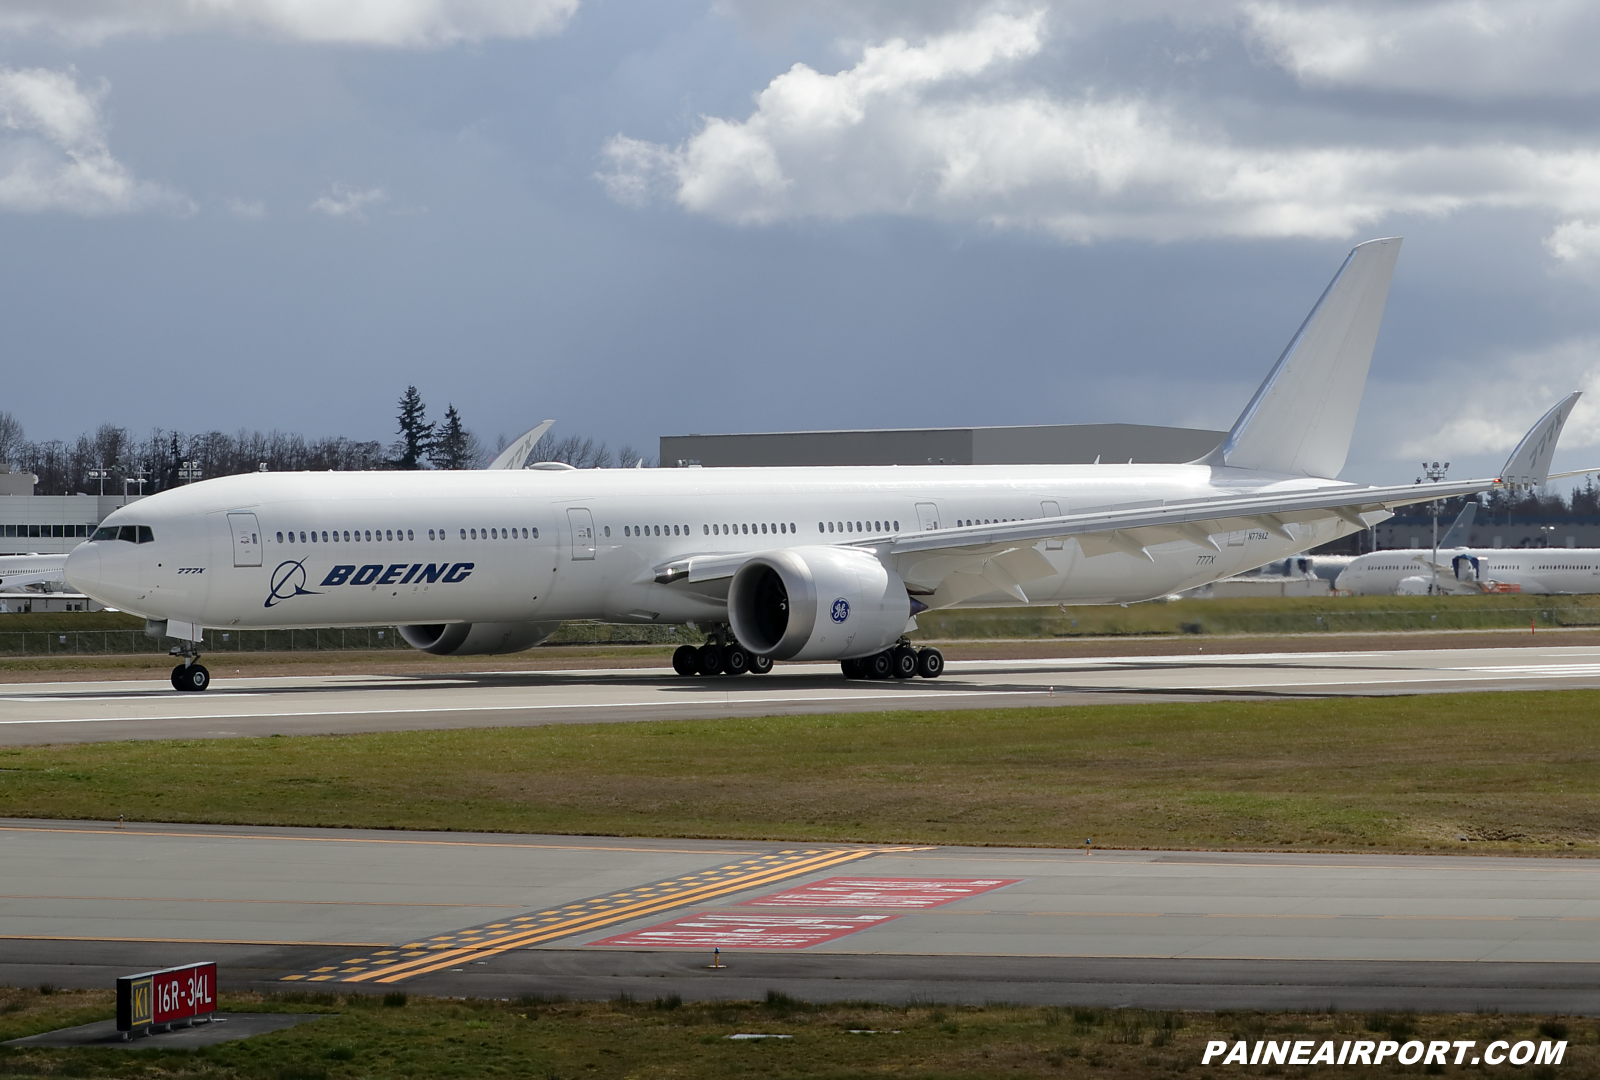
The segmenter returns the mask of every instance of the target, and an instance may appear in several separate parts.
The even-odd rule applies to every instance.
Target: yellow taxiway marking
[[[823,849],[811,848],[770,853],[673,879],[602,896],[529,914],[499,925],[505,929],[487,926],[469,927],[457,933],[402,944],[404,959],[397,962],[374,955],[339,964],[337,978],[345,982],[391,983],[563,937],[607,927],[674,908],[721,897],[898,849]],[[312,981],[304,973],[293,978]]]

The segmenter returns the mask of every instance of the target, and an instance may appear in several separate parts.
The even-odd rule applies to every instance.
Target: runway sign
[[[187,1020],[216,1012],[216,964],[211,961],[118,978],[116,983],[117,999],[117,1030],[125,1032]]]
[[[596,946],[660,949],[804,949],[898,918],[892,914],[833,916],[778,915],[731,913],[710,913],[681,917],[659,925],[591,943]]]
[[[936,907],[1015,883],[1022,879],[956,879],[836,877],[803,885],[743,902],[743,906],[786,907],[806,907],[893,908],[918,910]]]

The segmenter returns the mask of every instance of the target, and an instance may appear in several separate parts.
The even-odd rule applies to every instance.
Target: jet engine
[[[758,554],[740,567],[730,583],[728,601],[730,622],[738,641],[755,654],[777,660],[838,660],[872,655],[890,647],[907,631],[912,605],[902,579],[868,552],[836,547],[804,547]]]
[[[398,628],[403,639],[418,650],[437,655],[488,655],[518,652],[533,647],[547,638],[559,627],[560,623],[468,623],[403,625]]]

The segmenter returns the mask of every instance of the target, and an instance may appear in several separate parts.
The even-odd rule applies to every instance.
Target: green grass
[[[1529,629],[1531,621],[1541,628],[1600,625],[1600,596],[1500,596],[1366,596],[1199,599],[1118,606],[1014,608],[932,611],[919,616],[919,639],[1035,638],[1138,635],[1359,632],[1382,633],[1428,630]]]
[[[1073,846],[1092,836],[1098,846],[1495,851],[1594,854],[1600,849],[1600,747],[1594,735],[1600,692],[1565,691],[1289,701],[1139,704],[1018,710],[859,714],[329,736],[114,743],[0,748],[0,816],[154,821],[802,840]]]
[[[1559,1069],[1474,1068],[1477,1075],[1600,1076],[1600,1048],[1593,1019],[1494,1015],[1186,1013],[1055,1007],[836,1004],[813,1006],[771,992],[763,1002],[682,1003],[673,998],[576,1003],[530,998],[518,1001],[410,999],[394,1008],[377,999],[308,994],[263,1000],[255,995],[223,995],[224,1010],[318,1012],[323,1018],[275,1033],[194,1051],[0,1048],[0,1073],[83,1077],[176,1076],[198,1080],[341,1080],[360,1077],[476,1078],[785,1077],[836,1080],[894,1075],[930,1080],[1003,1076],[1063,1078],[1174,1075],[1197,1069],[1208,1041],[1311,1040],[1473,1040],[1480,1051],[1492,1041],[1565,1039],[1569,1044]],[[38,993],[0,990],[0,1040],[111,1016],[109,992]],[[1391,1061],[1380,1067],[1338,1067],[1340,1076],[1389,1076],[1402,1070]],[[789,1035],[789,1039],[739,1042],[726,1037],[739,1032]]]

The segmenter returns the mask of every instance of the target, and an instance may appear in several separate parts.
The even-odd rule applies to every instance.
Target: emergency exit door
[[[568,513],[571,536],[571,560],[593,560],[595,556],[595,531],[591,512],[585,508],[569,508]]]
[[[1041,502],[1041,515],[1046,518],[1053,518],[1062,516],[1059,503],[1055,501],[1047,500]],[[1063,550],[1063,540],[1059,537],[1046,539],[1045,550]]]
[[[932,503],[917,503],[916,507],[919,517],[920,531],[925,532],[935,531],[939,529],[939,513],[936,505]]]
[[[234,567],[258,567],[262,565],[262,549],[257,518],[253,513],[229,513],[227,516],[232,539],[233,563]]]

